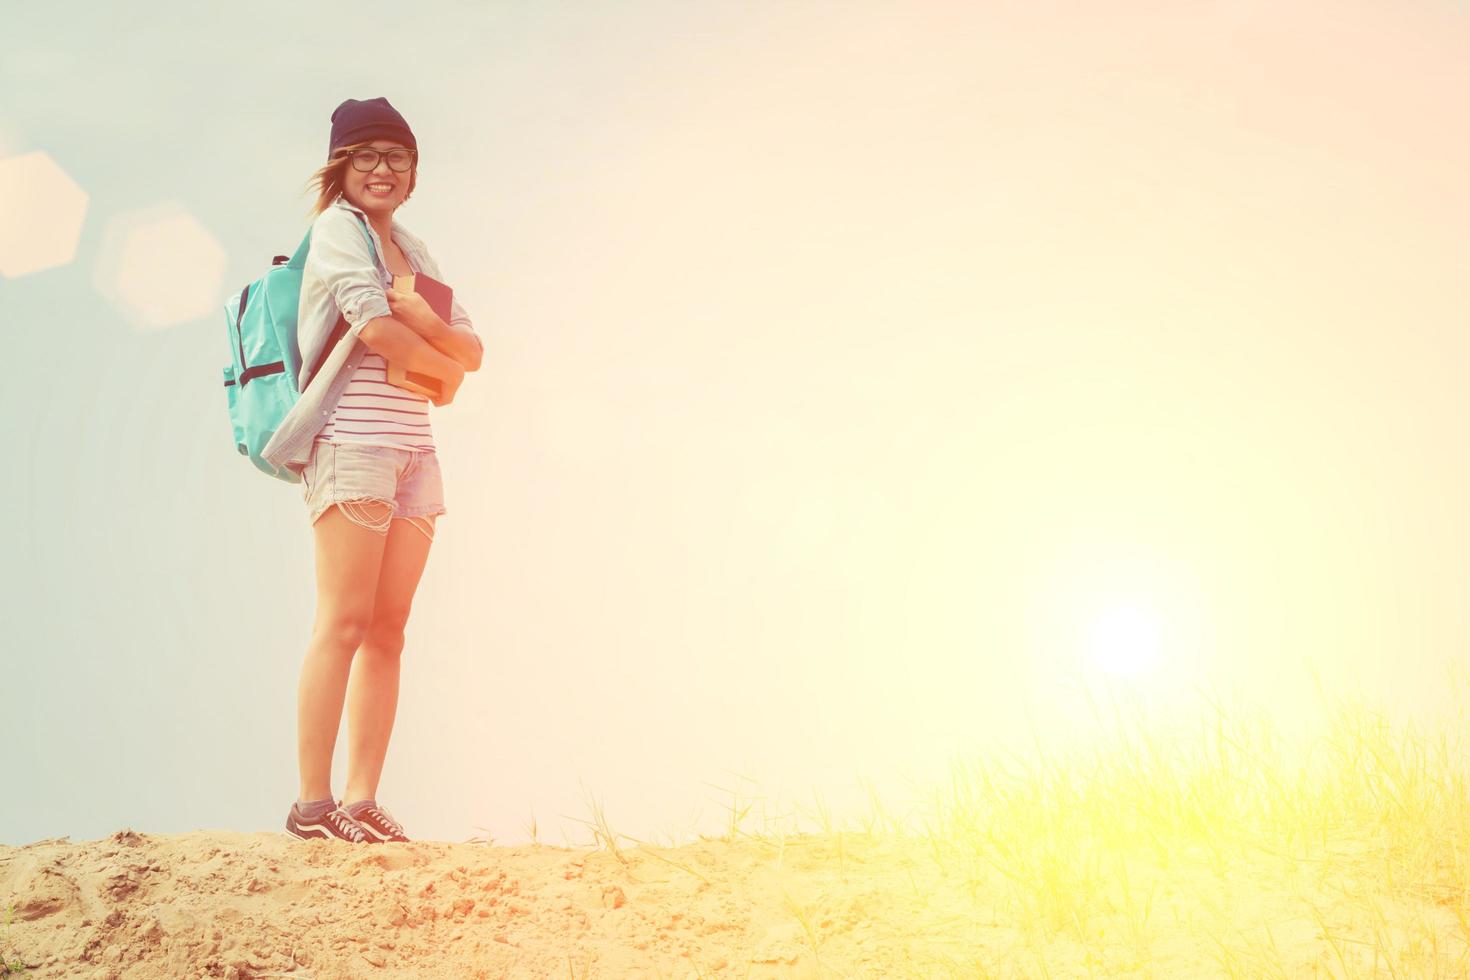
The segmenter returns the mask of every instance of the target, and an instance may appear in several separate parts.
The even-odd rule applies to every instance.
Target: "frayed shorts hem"
[[[331,506],[384,504],[388,509],[387,516],[365,513],[355,506],[341,506],[345,516],[362,527],[386,535],[393,519],[432,518],[448,512],[443,500],[442,478],[436,453],[410,451],[391,447],[320,442],[314,444],[303,474],[303,496],[308,508],[309,525],[314,525]]]
[[[418,510],[393,512],[382,526],[371,526],[351,514],[344,511],[349,520],[374,532],[386,536],[390,529],[392,520],[407,520],[417,518],[437,518],[447,513],[446,507],[427,511]],[[332,507],[345,503],[382,504],[392,507],[392,502],[376,498],[367,498],[346,496],[338,500],[331,501],[310,514],[309,523],[314,526],[319,519]]]

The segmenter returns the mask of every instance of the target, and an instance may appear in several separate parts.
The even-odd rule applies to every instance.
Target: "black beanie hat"
[[[402,116],[384,97],[365,100],[346,99],[333,111],[328,159],[341,147],[378,138],[396,139],[408,148],[417,150],[415,137]]]

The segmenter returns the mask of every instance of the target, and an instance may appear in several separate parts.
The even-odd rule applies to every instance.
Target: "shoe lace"
[[[359,842],[365,838],[365,833],[360,826],[339,808],[328,813],[327,818],[332,824],[346,835],[352,842]]]
[[[406,836],[402,828],[387,811],[380,806],[374,806],[369,808],[370,814],[378,818],[378,822],[382,824],[385,829],[398,836]]]

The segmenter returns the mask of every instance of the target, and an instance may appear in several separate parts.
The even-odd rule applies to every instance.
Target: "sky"
[[[418,839],[585,844],[596,805],[616,832],[669,843],[725,829],[731,807],[751,806],[752,829],[862,817],[875,795],[908,814],[956,760],[1075,744],[1097,691],[1186,727],[1209,715],[1204,690],[1306,739],[1322,724],[1324,695],[1371,699],[1405,720],[1457,710],[1469,632],[1470,200],[1470,7],[1455,1],[1160,2],[448,4],[291,5],[265,0],[240,17],[177,1],[73,16],[63,4],[9,10],[0,44],[0,328],[8,353],[0,416],[10,465],[0,467],[0,749],[5,777],[0,843],[209,828],[278,833],[296,795],[296,689],[314,611],[313,541],[298,488],[267,478],[234,452],[222,388],[226,300],[300,242],[336,104],[385,95],[412,125],[422,155],[417,190],[396,218],[426,242],[487,345],[483,367],[433,419],[447,502],[407,629],[397,718],[378,797]],[[332,789],[345,792],[345,716]]]

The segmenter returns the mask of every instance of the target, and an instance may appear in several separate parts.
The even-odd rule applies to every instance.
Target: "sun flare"
[[[1118,605],[1105,610],[1092,624],[1088,637],[1088,653],[1093,663],[1106,672],[1123,675],[1135,675],[1157,663],[1159,651],[1159,630],[1156,618],[1146,610],[1132,605]]]

